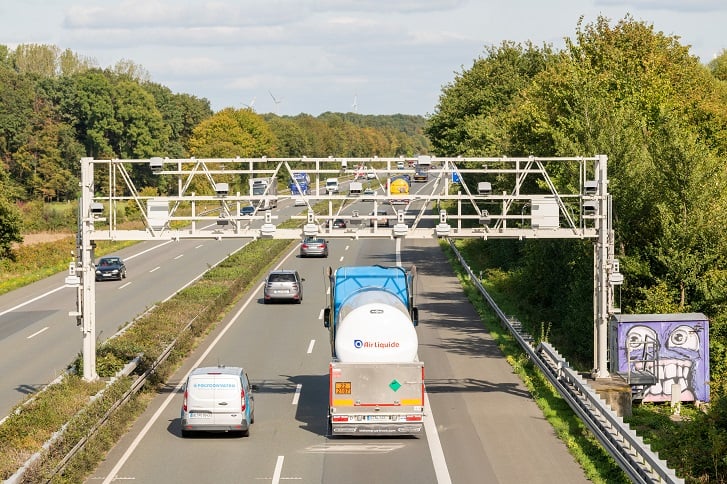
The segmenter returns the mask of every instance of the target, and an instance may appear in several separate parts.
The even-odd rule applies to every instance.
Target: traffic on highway
[[[258,482],[382,483],[517,482],[588,482],[483,327],[479,317],[463,293],[436,240],[368,239],[352,240],[341,238],[327,240],[327,257],[303,257],[297,244],[270,268],[297,273],[305,295],[293,303],[265,304],[265,273],[170,380],[144,413],[86,482],[132,480],[143,482]],[[330,430],[331,343],[324,315],[331,300],[328,268],[372,266],[418,268],[411,292],[418,310],[416,359],[424,363],[423,427],[418,435],[372,436],[333,436]],[[32,393],[55,378],[79,351],[81,339],[70,312],[74,309],[72,289],[64,288],[61,275],[0,298],[0,352],[3,368],[0,402],[5,413],[27,393]],[[100,338],[105,339],[150,306],[192,283],[203,271],[246,243],[242,240],[145,242],[121,252],[128,271],[127,278],[97,286],[97,321]],[[226,414],[245,415],[236,431],[183,431],[189,419],[188,380],[195,368],[217,368],[245,368],[244,399],[239,393],[212,400],[212,404],[234,409]],[[361,200],[341,209],[336,218],[353,217],[353,212],[370,213],[374,203]],[[282,218],[301,211],[291,202],[272,209]],[[418,212],[414,201],[395,210]],[[426,190],[427,183],[418,183],[416,190]],[[321,227],[325,231],[346,229]]]

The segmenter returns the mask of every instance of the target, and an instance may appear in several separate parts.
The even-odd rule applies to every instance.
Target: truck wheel
[[[187,438],[191,437],[191,432],[186,430],[181,430],[181,434],[182,438]]]

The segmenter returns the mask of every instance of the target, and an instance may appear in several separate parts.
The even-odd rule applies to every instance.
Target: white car
[[[305,200],[304,199],[300,197],[296,197],[294,200],[294,206],[305,206],[306,204]]]

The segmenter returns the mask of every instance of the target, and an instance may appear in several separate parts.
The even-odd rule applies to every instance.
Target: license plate
[[[189,418],[209,419],[211,419],[213,414],[209,413],[190,412],[189,414]]]
[[[391,418],[387,415],[370,415],[365,418],[370,421],[383,421],[388,420]]]
[[[278,294],[283,293],[287,293],[290,291],[286,290],[275,290],[274,292]]]

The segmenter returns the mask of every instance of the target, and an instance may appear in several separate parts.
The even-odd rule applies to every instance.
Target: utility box
[[[531,227],[540,229],[557,228],[559,227],[559,209],[557,201],[554,196],[543,196],[539,197],[533,197],[531,200]]]
[[[636,389],[641,400],[647,402],[709,402],[709,323],[707,317],[700,313],[675,313],[673,314],[649,314],[627,315],[620,314],[612,316],[609,326],[610,372],[619,374]]]
[[[481,195],[490,195],[492,192],[491,182],[478,182],[478,194]]]

